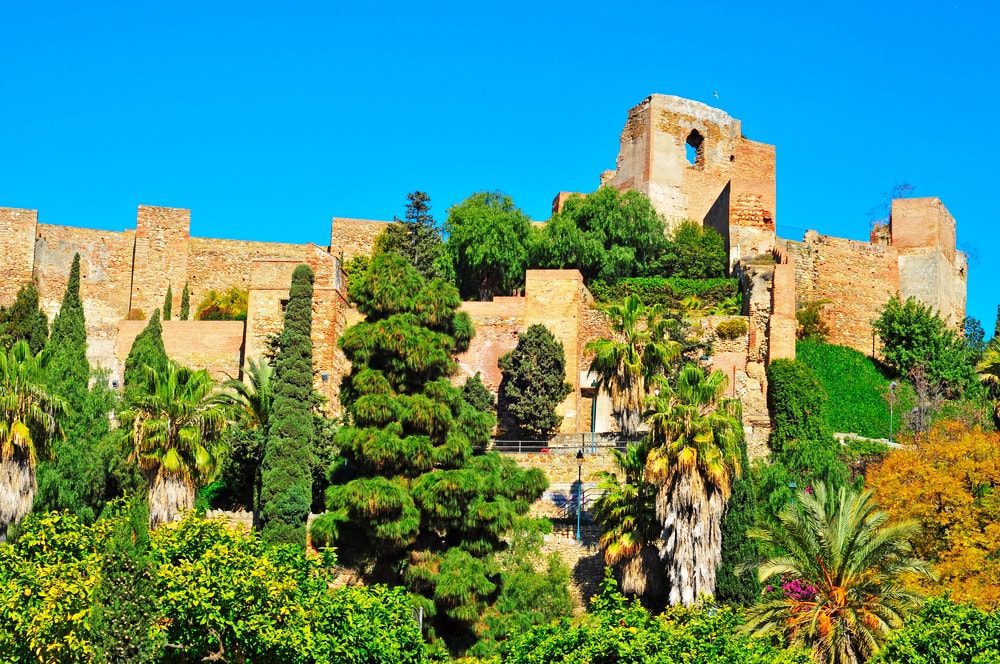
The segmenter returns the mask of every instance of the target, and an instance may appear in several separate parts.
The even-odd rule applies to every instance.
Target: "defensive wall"
[[[675,96],[651,95],[628,112],[615,169],[602,173],[601,184],[644,192],[671,228],[685,218],[715,228],[725,238],[731,273],[741,280],[747,334],[733,341],[713,338],[717,321],[709,317],[693,323],[715,350],[702,362],[727,374],[730,394],[741,399],[751,455],[763,454],[770,429],[766,406],[766,365],[775,359],[795,357],[796,307],[813,300],[826,302],[821,313],[831,331],[831,341],[877,355],[871,322],[892,295],[919,298],[957,326],[964,319],[967,270],[966,257],[956,249],[956,221],[936,197],[894,200],[888,225],[874,228],[867,243],[807,232],[801,242],[776,238],[776,148],[744,137],[741,122],[718,109]],[[108,370],[111,383],[119,381],[129,346],[153,309],[161,307],[168,288],[172,288],[175,317],[185,283],[189,286],[193,310],[209,290],[248,289],[248,312],[245,324],[171,321],[164,324],[164,342],[172,357],[194,366],[205,366],[221,379],[241,373],[250,359],[267,355],[281,326],[292,270],[304,262],[315,272],[313,331],[316,385],[336,414],[339,382],[350,367],[335,343],[345,327],[360,317],[348,303],[342,261],[368,253],[387,221],[333,217],[328,246],[190,237],[191,210],[140,205],[134,229],[114,232],[39,223],[37,211],[0,207],[0,305],[11,302],[21,284],[36,280],[43,308],[50,318],[57,313],[74,253],[82,254],[81,288],[88,330],[88,355],[92,363]],[[500,383],[499,358],[514,348],[519,334],[535,323],[545,324],[564,345],[571,394],[559,408],[564,433],[613,430],[609,398],[594,389],[586,343],[609,334],[606,320],[575,270],[528,270],[522,294],[463,304],[476,326],[476,338],[460,358],[457,381],[480,372],[486,385],[496,393]],[[552,203],[557,213],[571,194],[561,191]]]

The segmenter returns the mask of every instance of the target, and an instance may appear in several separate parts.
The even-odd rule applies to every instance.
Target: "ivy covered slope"
[[[825,407],[826,419],[831,431],[853,433],[872,438],[887,438],[889,434],[889,407],[886,398],[889,391],[890,379],[883,375],[873,360],[857,350],[813,340],[799,340],[796,345],[796,358],[810,368],[823,387],[829,397]],[[912,399],[909,388],[901,386],[896,390],[901,401],[894,410],[892,429],[895,433],[900,431],[903,409]]]
[[[347,329],[339,344],[352,364],[352,371],[342,384],[341,396],[348,423],[338,431],[337,442],[346,460],[346,469],[337,469],[327,493],[328,512],[317,519],[312,528],[313,543],[335,545],[343,562],[356,568],[366,580],[405,584],[419,599],[434,628],[448,625],[447,634],[454,643],[469,635],[485,609],[500,593],[500,580],[493,554],[503,549],[503,538],[546,486],[541,471],[520,469],[515,463],[494,453],[476,454],[489,440],[495,418],[471,406],[449,379],[457,367],[452,355],[466,348],[474,333],[469,318],[458,310],[460,300],[456,288],[438,279],[426,281],[403,257],[390,253],[376,256],[367,270],[350,283],[350,295],[367,320]]]

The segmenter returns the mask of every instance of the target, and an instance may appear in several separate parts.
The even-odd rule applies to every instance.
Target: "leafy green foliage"
[[[481,375],[478,371],[474,376],[467,378],[462,388],[462,398],[471,406],[478,411],[490,414],[495,416],[496,405],[496,401],[493,395],[482,381]]]
[[[537,470],[521,470],[513,461],[493,453],[473,456],[473,449],[487,446],[494,417],[473,407],[448,378],[455,372],[454,352],[466,347],[473,333],[467,316],[458,310],[460,302],[456,288],[439,280],[426,281],[403,257],[395,254],[375,255],[368,270],[350,283],[350,295],[367,319],[347,329],[339,343],[353,366],[341,392],[349,424],[338,429],[337,443],[348,464],[327,491],[329,511],[315,521],[311,532],[315,544],[336,544],[345,563],[356,568],[369,580],[403,581],[419,600],[435,629],[449,624],[448,636],[456,647],[470,639],[478,619],[503,589],[493,555],[504,548],[507,533],[545,486],[544,476]]]
[[[330,590],[334,577],[330,555],[319,561],[295,546],[265,547],[258,538],[194,516],[158,529],[146,546],[141,513],[116,509],[89,527],[77,517],[63,513],[38,514],[27,519],[15,540],[0,544],[0,662],[176,662],[221,661],[370,664],[408,664],[426,661],[425,650],[406,592],[381,586]]]
[[[753,604],[760,597],[761,587],[759,581],[749,567],[760,558],[758,543],[748,536],[748,532],[755,524],[757,509],[757,499],[750,471],[750,464],[745,441],[741,441],[739,463],[743,472],[732,480],[732,489],[722,524],[721,562],[717,570],[715,598],[721,602],[743,605]]]
[[[167,321],[171,320],[172,314],[173,299],[172,286],[169,285],[165,297],[162,312],[163,320]]]
[[[986,348],[985,332],[981,323],[977,318],[967,316],[963,322],[963,327],[966,345],[970,358],[971,364],[976,365],[981,360]]]
[[[510,415],[516,428],[514,435],[532,440],[547,440],[560,426],[562,418],[555,410],[572,391],[572,386],[565,381],[566,363],[563,346],[544,325],[534,324],[519,336],[518,342],[514,349],[500,358],[499,363],[503,377],[500,388],[500,398],[506,413]]]
[[[19,289],[14,302],[8,307],[0,307],[0,348],[9,349],[16,341],[25,340],[28,344],[32,354],[37,354],[45,345],[48,338],[48,320],[45,314],[40,310],[38,290],[34,282],[30,282]]]
[[[1000,611],[986,612],[970,604],[956,604],[945,598],[934,598],[926,602],[919,615],[890,637],[884,648],[870,661],[874,664],[983,664],[1000,661]]]
[[[912,297],[908,298],[904,304],[896,296],[888,301],[880,315],[873,323],[873,328],[878,335],[883,345],[882,351],[886,364],[900,375],[905,377],[915,370],[925,371],[930,382],[944,386],[947,396],[960,396],[968,389],[977,384],[971,355],[963,337],[948,327],[942,319],[930,308]]]
[[[825,341],[829,335],[829,328],[822,316],[822,310],[825,305],[830,304],[830,300],[814,300],[798,303],[796,309],[797,332],[796,330],[797,339],[819,342]]]
[[[655,618],[637,603],[631,603],[618,593],[612,578],[608,575],[588,614],[578,620],[564,619],[551,624],[532,628],[513,641],[505,651],[503,661],[507,664],[574,664],[580,662],[628,664],[671,664],[675,662],[711,662],[719,664],[805,664],[811,662],[807,652],[778,649],[769,641],[749,637],[741,631],[742,621],[739,612],[724,606],[704,605],[691,608],[672,608]]]
[[[732,318],[720,322],[716,327],[716,334],[722,339],[730,340],[739,338],[747,334],[748,328],[746,321],[741,318]]]
[[[146,367],[155,371],[161,371],[166,368],[168,361],[162,337],[162,326],[160,321],[159,310],[155,310],[147,325],[134,341],[125,362],[123,379],[127,395],[140,388],[145,381]]]
[[[771,449],[780,453],[791,441],[810,440],[825,440],[832,437],[824,414],[828,397],[817,377],[807,365],[800,361],[782,359],[770,363],[767,368],[767,397],[774,427],[771,438]]]
[[[488,300],[495,295],[510,295],[514,289],[523,283],[527,256],[526,245],[530,229],[529,219],[515,204],[511,197],[501,192],[478,192],[450,208],[445,225],[448,236],[447,249],[456,270],[456,283],[463,299]]]
[[[682,301],[693,296],[698,298],[705,307],[711,308],[738,299],[740,293],[738,280],[729,278],[695,279],[656,277],[630,277],[611,282],[593,281],[589,287],[596,300],[603,302],[619,302],[631,295],[636,295],[646,306],[662,305],[671,310],[680,310]]]
[[[567,200],[562,210],[548,221],[541,231],[535,232],[530,243],[529,266],[539,268],[579,269],[588,283],[596,279],[607,281],[644,274],[641,270],[646,266],[653,265],[663,252],[667,243],[664,224],[647,197],[635,191],[620,192],[611,187],[603,187],[588,196],[574,196]]]
[[[188,284],[186,282],[182,292],[180,308],[180,320],[187,321],[190,315],[190,292]]]
[[[425,279],[441,278],[448,281],[454,281],[454,269],[437,225],[430,211],[430,198],[425,192],[415,191],[408,194],[405,215],[403,220],[396,218],[377,239],[373,253],[397,253],[407,259]],[[368,256],[353,258],[345,268],[348,274],[357,274],[367,269]]]
[[[221,321],[228,320],[245,321],[247,316],[249,293],[247,289],[242,289],[234,286],[222,292],[210,290],[206,293],[199,305],[195,316],[196,320],[210,320]]]
[[[725,277],[728,259],[724,238],[711,227],[705,227],[690,220],[684,220],[670,234],[661,254],[649,270],[653,274],[661,274],[676,278],[693,279],[709,279]]]
[[[829,398],[823,406],[826,422],[831,431],[853,433],[866,437],[879,438],[889,438],[889,415],[890,379],[883,375],[873,360],[860,352],[848,347],[831,345],[815,340],[800,340],[796,345],[796,359],[809,368],[816,377]],[[898,433],[903,425],[902,414],[912,408],[912,390],[904,383],[899,383],[893,391],[893,397],[896,401],[893,411],[892,431]]]
[[[262,465],[260,503],[264,539],[268,542],[305,543],[305,524],[312,501],[312,476],[310,468],[314,430],[312,411],[313,384],[312,379],[312,317],[313,273],[307,265],[299,265],[293,272],[283,330],[278,341],[279,352],[276,358],[272,409],[268,426],[267,439]]]

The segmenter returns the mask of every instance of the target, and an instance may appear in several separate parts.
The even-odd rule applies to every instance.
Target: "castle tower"
[[[141,311],[147,318],[153,309],[162,307],[167,290],[170,286],[176,301],[174,307],[179,306],[179,297],[188,278],[188,263],[190,232],[190,210],[185,209],[140,205],[138,209],[130,305],[130,311]]]
[[[19,289],[32,280],[37,220],[37,211],[4,207],[0,207],[0,282],[0,304],[9,304],[14,300]]]
[[[602,174],[601,183],[622,190],[633,189],[647,195],[671,227],[686,219],[714,228],[725,238],[732,265],[742,257],[768,252],[774,247],[776,195],[775,184],[775,147],[749,140],[742,135],[741,122],[723,111],[698,102],[674,96],[655,94],[631,109],[621,136],[616,169]]]

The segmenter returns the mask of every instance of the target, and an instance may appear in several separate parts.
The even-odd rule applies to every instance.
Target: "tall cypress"
[[[186,282],[182,292],[180,308],[180,320],[185,321],[189,320],[190,310],[190,293],[188,284]]]
[[[78,252],[74,257],[66,289],[59,312],[53,321],[49,347],[52,355],[49,373],[58,394],[68,401],[71,408],[82,399],[82,394],[86,391],[89,378],[90,369],[86,356],[86,328],[82,300],[80,294],[80,256]]]
[[[172,292],[172,286],[168,284],[168,289],[166,293],[163,308],[163,320],[167,321],[171,320],[172,314],[172,301],[173,297]]]
[[[135,339],[126,360],[124,370],[124,383],[127,393],[143,383],[144,367],[148,366],[156,370],[163,370],[167,364],[167,356],[162,337],[162,326],[160,320],[160,313],[158,309],[153,312],[147,325]]]
[[[9,350],[17,340],[26,340],[32,353],[36,354],[46,345],[49,330],[47,317],[44,312],[40,310],[38,290],[34,282],[30,282],[20,288],[13,304],[8,308],[0,307],[0,345]]]
[[[717,573],[715,597],[720,601],[740,605],[751,605],[760,598],[761,588],[753,564],[759,561],[760,556],[757,542],[747,536],[747,531],[754,527],[757,504],[745,439],[740,444],[741,474],[732,481],[732,490],[722,525],[721,561]]]
[[[312,498],[311,464],[313,435],[312,394],[312,343],[311,338],[312,316],[313,273],[307,265],[299,265],[293,273],[283,330],[278,340],[279,349],[276,358],[272,410],[262,466],[262,480],[260,514],[264,541],[305,544],[306,524]]]

